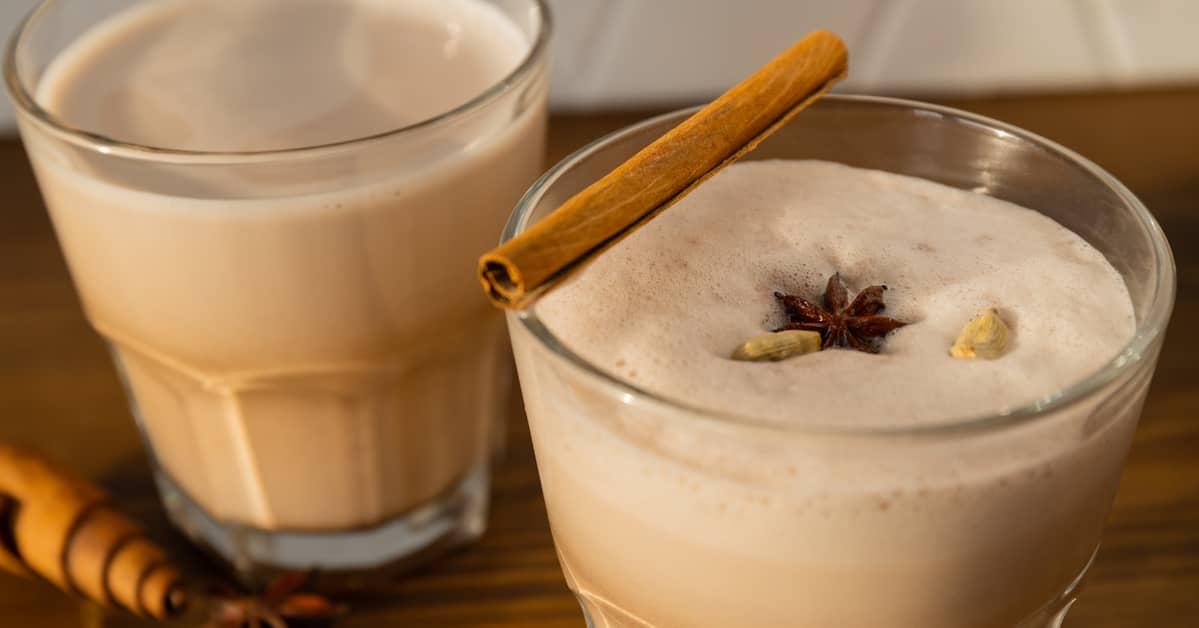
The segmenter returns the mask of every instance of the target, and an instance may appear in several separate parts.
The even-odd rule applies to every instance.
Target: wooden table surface
[[[1168,338],[1092,576],[1067,625],[1074,628],[1199,627],[1199,366],[1199,156],[1199,88],[1087,96],[1077,95],[949,103],[1032,129],[1079,151],[1123,179],[1159,217],[1178,257],[1179,296]],[[22,149],[15,140],[0,141],[0,422],[0,438],[37,446],[106,486],[193,570],[210,568],[167,525],[156,500],[137,436],[105,349],[85,323]],[[377,607],[359,608],[345,625],[582,627],[579,609],[564,585],[552,547],[527,430],[521,409],[514,403],[509,422],[510,449],[495,481],[493,512],[485,539],[395,583],[393,596]],[[49,627],[75,626],[92,613],[46,585],[0,574],[0,626]],[[586,141],[643,115],[556,116],[551,123],[550,158],[554,161]],[[130,618],[115,615],[101,622],[107,626],[142,626]]]

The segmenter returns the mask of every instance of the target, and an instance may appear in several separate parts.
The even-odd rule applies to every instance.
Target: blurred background
[[[883,92],[954,97],[1000,93],[1133,87],[1199,81],[1199,47],[1191,37],[1199,22],[1199,2],[1188,0],[737,0],[551,0],[557,19],[554,94],[558,106],[587,109],[610,106],[629,107],[697,100],[719,92],[808,30],[823,26],[843,36],[851,51],[850,77],[840,90],[870,93]]]
[[[721,91],[808,30],[823,26],[844,36],[852,53],[850,78],[839,90],[949,98],[1002,94],[1156,87],[1199,82],[1199,45],[1191,38],[1199,22],[1199,0],[549,0],[556,17],[552,98],[556,110],[641,109],[703,100]],[[0,0],[0,33],[5,39],[36,0]],[[6,100],[0,106],[0,128],[12,132],[11,111]]]

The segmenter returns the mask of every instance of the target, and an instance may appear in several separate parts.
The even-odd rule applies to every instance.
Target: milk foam
[[[919,436],[872,433],[832,435],[708,420],[691,410],[616,393],[551,354],[515,316],[509,322],[550,521],[568,583],[586,603],[597,626],[836,626],[850,628],[999,628],[1046,623],[1034,614],[1069,588],[1093,556],[1153,369],[1140,368],[1086,396],[1021,424]],[[1113,357],[1134,332],[1130,298],[1120,277],[1098,252],[1068,230],[1032,210],[931,182],[822,162],[768,161],[734,165],[636,232],[540,301],[536,312],[565,344],[603,369],[671,399],[788,425],[893,426],[932,425],[1010,408],[1075,382]],[[888,313],[913,323],[888,338],[881,356],[831,349],[777,363],[736,363],[727,357],[739,342],[782,323],[774,289],[816,298],[833,271],[841,271],[854,291],[874,282],[887,284]],[[1011,352],[997,361],[952,360],[947,351],[962,325],[987,305],[997,305],[1016,332]]]
[[[1042,214],[995,198],[913,178],[816,161],[757,161],[734,165],[617,245],[539,303],[538,314],[568,346],[603,369],[656,393],[711,409],[796,424],[901,426],[939,423],[1008,410],[1050,394],[1084,378],[1113,358],[1135,331],[1131,299],[1118,272],[1083,239]],[[745,363],[727,357],[745,339],[781,325],[785,319],[772,294],[776,289],[818,301],[829,275],[839,270],[853,293],[876,282],[887,285],[887,314],[912,323],[888,336],[881,356],[835,349],[775,363]],[[947,355],[954,337],[970,318],[993,304],[1015,331],[1010,352],[999,360],[960,361]]]
[[[138,6],[90,31],[52,64],[41,84],[39,103],[73,126],[130,143],[200,151],[259,151],[323,144],[373,135],[424,120],[462,105],[516,68],[529,45],[521,32],[492,5],[471,0],[224,0],[168,0]]]

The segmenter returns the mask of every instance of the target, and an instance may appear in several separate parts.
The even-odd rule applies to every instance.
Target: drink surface
[[[38,103],[73,126],[129,143],[195,151],[264,151],[324,144],[374,135],[425,120],[468,102],[515,69],[528,49],[528,42],[512,23],[491,6],[472,0],[168,0],[147,3],[92,30],[54,63],[39,87]]]
[[[473,276],[473,253],[492,244],[509,209],[541,167],[544,126],[543,91],[532,91],[526,108],[515,92],[451,121],[394,137],[276,162],[197,166],[69,153],[30,132],[29,151],[89,320],[112,343],[156,461],[216,519],[267,529],[321,530],[370,527],[442,495],[485,459],[490,429],[505,391],[500,324],[481,298]],[[445,113],[483,93],[518,67],[533,42],[497,8],[474,0],[169,0],[143,3],[95,26],[55,59],[38,87],[39,104],[67,124],[125,142],[193,151],[260,151],[326,144],[383,133]]]
[[[1051,394],[1101,368],[1131,339],[1135,326],[1131,301],[1120,274],[1090,244],[1044,215],[1001,200],[908,177],[821,162],[760,161],[737,164],[626,239],[567,284],[549,294],[538,307],[542,319],[571,348],[606,371],[653,392],[705,408],[789,424],[898,427],[939,423],[1008,411]],[[885,314],[910,323],[887,337],[881,356],[846,350],[824,351],[779,362],[754,363],[729,360],[732,350],[748,338],[786,324],[774,291],[802,296],[819,304],[828,276],[840,271],[853,294],[872,284],[887,285]],[[996,306],[1013,330],[1010,351],[1000,359],[967,361],[950,358],[948,349],[965,323],[988,306]]]
[[[946,424],[1014,409],[1080,381],[1116,356],[1134,332],[1133,305],[1121,277],[1095,248],[1040,213],[989,197],[899,175],[812,161],[757,161],[732,165],[538,301],[536,314],[564,345],[599,368],[686,407],[639,399],[563,363],[514,317],[510,325],[550,521],[568,582],[584,601],[596,626],[841,626],[849,628],[1004,628],[1047,625],[1041,614],[1057,613],[1095,550],[1152,370],[1148,369],[1020,426],[926,435],[824,434],[794,427],[897,428]],[[887,284],[885,313],[910,323],[887,338],[879,356],[837,348],[775,362],[738,362],[728,357],[741,342],[784,323],[774,290],[818,301],[830,274],[840,271],[853,293],[873,283]],[[987,306],[996,306],[1013,330],[1011,350],[998,360],[952,359],[948,350],[962,326]],[[695,407],[751,417],[771,428],[705,418]]]

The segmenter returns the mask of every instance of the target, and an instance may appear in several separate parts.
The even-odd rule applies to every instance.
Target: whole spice
[[[38,453],[0,441],[0,569],[23,575],[37,575],[68,591],[107,607],[119,607],[139,615],[162,620],[181,614],[187,601],[181,573],[170,563],[162,549],[150,540],[140,526],[117,509],[106,493],[92,483],[71,473]]]
[[[851,303],[848,297],[848,290],[839,273],[835,273],[828,280],[821,307],[802,297],[775,292],[775,296],[786,312],[790,322],[776,331],[793,330],[804,330],[818,332],[822,338],[822,348],[845,347],[869,353],[878,353],[880,347],[872,340],[884,336],[908,323],[878,314],[886,308],[882,297],[886,287],[882,285],[873,285],[861,291]]]
[[[328,626],[348,612],[347,607],[333,602],[320,594],[301,592],[310,579],[311,574],[306,572],[290,572],[275,578],[259,596],[241,594],[233,589],[223,588],[214,592],[210,628],[299,628]]]
[[[571,198],[538,223],[479,258],[478,276],[486,293],[496,306],[514,309],[526,308],[539,294],[671,206],[724,167],[743,156],[822,95],[848,73],[848,51],[839,37],[827,31],[815,30],[727,92]]]
[[[820,351],[822,340],[820,334],[814,331],[796,330],[775,331],[758,335],[739,346],[732,354],[732,359],[743,361],[779,361],[789,357]]]
[[[1002,356],[1007,350],[1010,330],[1000,317],[996,308],[989,307],[966,324],[950,349],[950,356],[961,359],[973,359],[977,357],[992,359]]]

